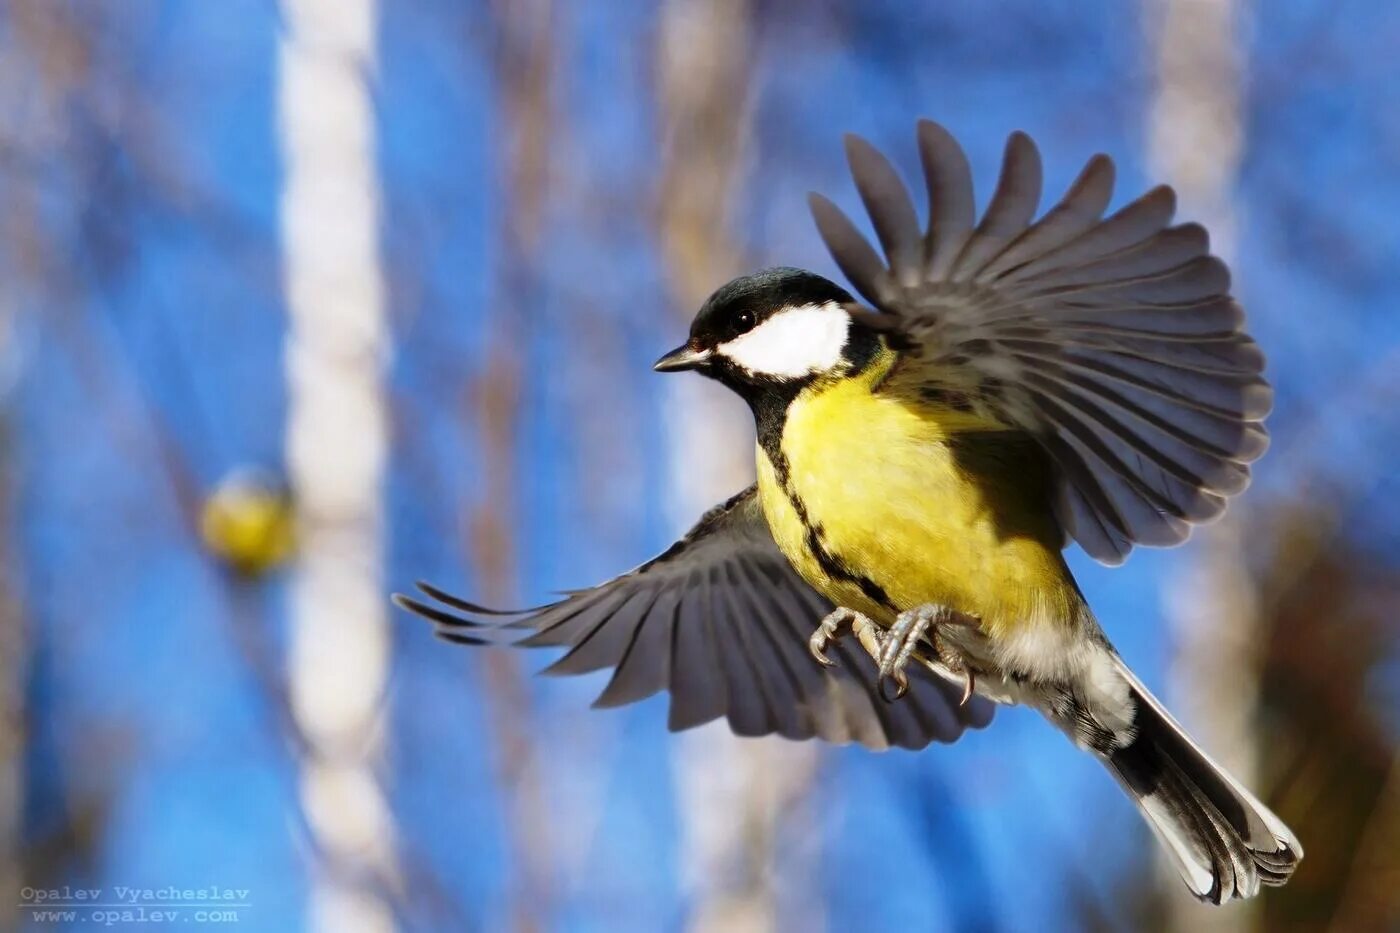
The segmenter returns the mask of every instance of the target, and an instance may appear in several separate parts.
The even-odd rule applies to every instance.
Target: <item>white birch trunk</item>
[[[327,931],[386,931],[395,925],[388,894],[396,885],[394,826],[377,774],[385,739],[381,706],[389,659],[386,605],[383,592],[381,491],[388,432],[382,368],[389,351],[379,250],[373,104],[367,82],[374,57],[376,12],[373,0],[282,0],[285,28],[279,52],[279,129],[285,179],[281,205],[286,299],[290,319],[285,355],[288,401],[285,457],[298,513],[299,559],[291,584],[289,677],[292,712],[306,741],[301,767],[301,796],[316,855],[307,927]]]
[[[1152,37],[1156,47],[1157,87],[1151,111],[1150,154],[1155,175],[1172,184],[1179,194],[1182,214],[1205,225],[1210,232],[1213,252],[1230,262],[1238,224],[1233,194],[1243,149],[1241,11],[1236,0],[1150,0]],[[1248,787],[1256,786],[1257,758],[1252,719],[1257,693],[1257,642],[1259,627],[1255,588],[1245,561],[1246,519],[1241,500],[1235,500],[1222,522],[1198,532],[1201,540],[1177,578],[1168,583],[1165,609],[1178,649],[1170,673],[1171,705],[1210,754]],[[1170,928],[1185,933],[1222,933],[1252,929],[1256,923],[1253,908],[1245,904],[1212,911],[1183,896],[1168,896]],[[1174,889],[1180,883],[1169,865],[1161,871]]]

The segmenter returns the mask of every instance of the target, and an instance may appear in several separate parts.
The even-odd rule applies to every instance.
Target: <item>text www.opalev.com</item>
[[[241,921],[243,912],[237,907],[162,907],[92,906],[80,908],[25,906],[23,910],[31,922],[37,924],[85,924],[111,927],[128,924],[235,924]]]

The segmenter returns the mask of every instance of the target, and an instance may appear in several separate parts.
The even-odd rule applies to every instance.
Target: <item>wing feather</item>
[[[752,625],[752,619],[763,617],[741,614],[715,616],[716,628],[727,629],[727,636],[735,640],[743,650],[734,651],[737,660],[742,660],[742,665],[734,664],[739,676],[755,691],[764,713],[764,728],[757,734],[802,735],[801,694],[792,691],[793,678],[780,653],[774,653],[764,633],[769,632],[769,626]],[[746,734],[736,728],[736,734]]]
[[[1018,131],[1008,138],[998,185],[984,215],[966,244],[948,278],[954,282],[963,282],[975,277],[989,262],[1027,229],[1039,205],[1043,181],[1042,164],[1038,150],[1028,135]]]
[[[1093,329],[1147,337],[1157,341],[1241,340],[1236,330],[1242,322],[1242,309],[1229,297],[1215,297],[1202,302],[1150,303],[1139,300],[1106,306],[1084,302],[1052,299],[1001,305],[1002,315],[994,320],[1000,325],[1041,320],[1049,313],[1056,315],[1056,328],[1061,331]],[[1262,354],[1257,370],[1262,370]]]
[[[803,673],[814,673],[791,650],[792,638],[783,625],[753,624],[755,620],[783,618],[758,606],[755,591],[744,577],[742,567],[729,566],[724,569],[732,584],[724,593],[738,611],[733,617],[738,625],[754,633],[751,644],[756,648],[751,657],[757,661],[765,677],[764,687],[771,694],[773,710],[779,721],[778,733],[789,738],[803,738],[816,735],[828,738],[817,726],[808,698],[812,691],[821,689],[821,685],[811,686],[809,681],[804,681]]]
[[[1070,265],[1053,261],[1045,266],[1035,262],[1025,264],[1001,283],[1001,289],[1007,294],[1034,293],[1036,284],[1047,280],[1059,286],[1090,286],[1110,282],[1124,282],[1168,273],[1209,252],[1208,236],[1200,225],[1190,224],[1164,230],[1135,245]]]
[[[868,241],[836,205],[821,195],[813,193],[809,195],[809,204],[821,235],[833,252],[842,271],[862,296],[878,306],[898,302],[901,298],[901,293],[890,273]],[[831,244],[839,244],[839,250]]]
[[[1115,172],[1112,161],[1105,155],[1096,155],[1086,166],[1063,199],[982,269],[978,281],[993,280],[1007,274],[1033,259],[1068,244],[1098,223],[1111,198]]]
[[[609,708],[629,704],[650,696],[666,688],[671,676],[671,644],[680,604],[680,594],[671,588],[662,591],[643,623],[633,633],[611,679],[593,705],[598,708]]]
[[[1061,269],[1075,268],[1095,263],[1112,256],[1139,249],[1166,230],[1175,213],[1176,201],[1174,190],[1167,186],[1158,186],[1103,221],[1080,237],[1025,264],[1014,274],[1014,278],[1031,278]],[[1204,235],[1204,229],[1193,223],[1171,229],[1192,231],[1189,236]],[[1200,244],[1200,253],[1208,252],[1208,239]]]
[[[594,592],[575,597],[541,611],[536,617],[539,621],[539,627],[534,635],[527,637],[522,643],[525,647],[574,645],[596,625],[596,619],[590,621],[589,610],[597,605],[610,599],[615,600],[618,594],[610,594]]]
[[[922,247],[919,223],[908,193],[894,168],[887,159],[865,140],[852,134],[845,137],[848,161],[859,192],[895,279],[902,285],[916,286],[922,277]]]
[[[646,618],[655,602],[656,595],[647,589],[633,593],[622,593],[610,611],[594,613],[590,627],[583,629],[567,652],[540,673],[549,675],[578,675],[614,666],[625,651],[642,620]],[[539,642],[536,636],[519,641],[519,645],[549,644],[562,645],[570,642]]]
[[[929,195],[929,223],[925,244],[927,275],[935,280],[946,277],[963,249],[972,231],[975,214],[971,171],[964,151],[947,130],[931,121],[923,120],[918,123],[917,137],[921,163]]]
[[[1046,415],[1068,439],[1086,448],[1130,490],[1139,490],[1147,505],[1169,517],[1200,522],[1212,520],[1219,512],[1208,507],[1221,501],[1218,495],[1203,491],[1204,480],[1193,469],[1212,462],[1207,459],[1188,455],[1175,457],[1128,430],[1100,407],[1088,400],[1067,392],[1056,392],[1052,389],[1046,392],[1042,405]]]
[[[693,595],[681,601],[672,633],[669,685],[672,689],[668,727],[674,732],[708,722],[724,714],[727,700],[723,670],[711,628],[712,617],[709,611],[708,598],[712,591],[699,583],[699,574],[693,571],[684,585]]]

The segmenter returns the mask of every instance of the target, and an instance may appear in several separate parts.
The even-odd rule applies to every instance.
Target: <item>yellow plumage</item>
[[[789,407],[780,442],[782,464],[758,447],[758,483],[765,514],[779,547],[807,581],[835,604],[856,609],[887,625],[897,612],[925,604],[943,605],[982,619],[984,632],[993,639],[1032,625],[1073,626],[1084,606],[1061,554],[1062,540],[1050,508],[1051,489],[1048,468],[1033,441],[973,415],[900,390],[899,380],[885,380],[896,357],[888,351],[855,377],[819,381],[803,390]],[[854,575],[872,582],[889,597],[884,606],[858,583],[831,571],[831,557]],[[813,544],[827,552],[825,565]]]

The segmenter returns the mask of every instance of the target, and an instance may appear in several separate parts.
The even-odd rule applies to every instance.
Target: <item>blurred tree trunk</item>
[[[1286,888],[1271,892],[1261,905],[1262,929],[1269,931],[1361,931],[1398,929],[1400,896],[1394,883],[1400,863],[1400,783],[1393,729],[1382,690],[1377,704],[1376,686],[1396,659],[1394,607],[1400,594],[1400,578],[1391,555],[1376,554],[1352,538],[1352,517],[1374,489],[1352,462],[1343,481],[1301,482],[1294,497],[1277,501],[1266,530],[1260,583],[1265,659],[1260,693],[1273,737],[1260,756],[1276,779],[1262,788],[1308,849],[1304,866]],[[1370,427],[1384,426],[1385,416],[1369,419]],[[1336,410],[1354,410],[1338,397]]]
[[[290,321],[285,353],[288,394],[286,457],[300,537],[299,561],[291,581],[289,675],[292,711],[307,742],[301,763],[301,797],[320,863],[313,868],[309,928],[328,931],[382,931],[394,928],[393,893],[398,887],[396,829],[380,780],[386,721],[381,708],[391,652],[383,590],[381,490],[389,436],[381,372],[389,350],[378,239],[379,207],[373,103],[368,82],[376,45],[377,12],[373,0],[284,0],[277,113],[285,181],[281,202],[286,300]]]
[[[10,548],[7,542],[0,554],[0,566],[7,568],[3,578],[4,591],[0,596],[0,894],[16,896],[22,882],[20,875],[22,864],[20,843],[24,800],[24,745],[25,727],[24,691],[27,650],[23,618],[18,605],[12,597],[14,577],[7,569],[14,565],[8,560]],[[4,502],[0,521],[9,529],[11,487],[8,466],[0,466],[0,496]]]
[[[25,793],[26,684],[29,650],[25,619],[16,595],[17,580],[12,559],[12,533],[13,491],[11,465],[11,434],[9,422],[6,418],[0,425],[0,527],[6,530],[0,538],[0,895],[15,898],[8,903],[18,903],[18,893],[24,881],[21,875],[23,861],[21,844]],[[8,337],[10,309],[0,300],[0,333]],[[9,348],[0,344],[0,357],[8,354]]]
[[[11,904],[19,903],[18,891],[27,880],[24,876],[28,854],[21,850],[25,793],[27,711],[25,702],[30,647],[17,591],[18,581],[12,545],[16,535],[12,512],[11,433],[8,415],[0,424],[0,582],[0,894]],[[0,221],[0,240],[5,258],[0,261],[8,286],[0,297],[0,360],[9,358],[13,317],[19,304],[14,291],[35,285],[43,276],[42,263],[33,253],[37,247],[34,185],[24,181],[6,186],[9,195],[5,215]],[[25,121],[15,118],[24,112],[22,97],[35,97],[34,90],[6,82],[0,89],[0,151],[27,156]],[[0,45],[0,55],[17,57],[20,50],[6,47],[14,42],[43,64],[56,50],[22,23],[13,35]],[[68,88],[46,88],[36,97],[46,102]],[[54,83],[53,65],[41,70],[40,86]],[[19,11],[6,5],[0,16],[16,16]]]
[[[558,141],[552,137],[553,82],[555,74],[556,18],[552,0],[497,0],[491,4],[491,45],[496,91],[493,161],[498,173],[499,258],[494,272],[492,306],[482,368],[471,388],[472,417],[477,426],[482,472],[482,493],[470,516],[468,549],[488,603],[513,604],[518,600],[515,528],[520,518],[516,485],[523,468],[518,455],[524,353],[532,338],[530,322],[544,300],[540,251],[550,180],[550,153]],[[514,930],[536,930],[551,927],[554,907],[554,861],[550,823],[533,736],[531,703],[520,660],[514,653],[498,652],[476,656],[489,708],[499,785],[506,793],[506,849],[511,855],[507,911]]]
[[[10,369],[16,314],[40,311],[58,320],[77,306],[88,282],[73,273],[70,246],[43,215],[42,204],[54,195],[45,185],[63,186],[62,196],[78,203],[99,196],[91,180],[96,156],[80,144],[90,118],[94,48],[99,28],[72,10],[52,5],[5,0],[0,6],[0,73],[10,80],[0,81],[0,160],[5,208],[0,218],[0,346],[0,368]],[[70,773],[85,766],[83,757],[55,756],[45,761],[49,710],[34,701],[51,690],[53,630],[29,629],[20,591],[20,554],[12,553],[16,541],[13,426],[6,403],[7,416],[0,423],[0,528],[6,529],[0,548],[0,763],[0,894],[10,899],[0,929],[18,921],[19,888],[54,886],[87,876],[104,845],[111,808],[110,787],[95,793],[74,788]],[[103,761],[114,787],[125,772],[118,761]],[[84,736],[99,737],[95,728]]]
[[[1240,12],[1234,0],[1150,0],[1151,33],[1156,49],[1157,80],[1150,125],[1150,157],[1156,175],[1176,187],[1184,214],[1203,223],[1210,232],[1213,252],[1230,261],[1235,239],[1234,187],[1243,148]],[[1205,749],[1248,787],[1257,789],[1256,721],[1260,626],[1255,586],[1246,563],[1248,518],[1238,498],[1223,521],[1199,533],[1199,543],[1187,556],[1188,565],[1169,585],[1166,610],[1177,644],[1170,680],[1172,706]],[[1183,896],[1168,896],[1168,927],[1186,933],[1221,933],[1254,929],[1258,911],[1253,903],[1212,911]],[[1180,885],[1174,869],[1162,867],[1170,886]]]
[[[658,203],[661,244],[681,333],[707,294],[743,270],[742,251],[729,236],[730,212],[740,190],[750,132],[751,13],[745,0],[669,0],[662,9],[657,58],[659,101],[665,137],[665,162]],[[722,720],[683,734],[676,741],[675,766],[682,838],[682,888],[690,909],[689,929],[700,931],[745,931],[784,928],[817,929],[820,925],[820,903],[808,878],[797,881],[801,896],[790,905],[777,902],[775,842],[784,812],[794,809],[812,778],[816,762],[815,746],[776,739],[738,739]],[[665,414],[671,475],[668,491],[676,531],[689,527],[701,512],[752,482],[754,466],[753,442],[746,411],[722,389],[697,378],[669,378]]]

